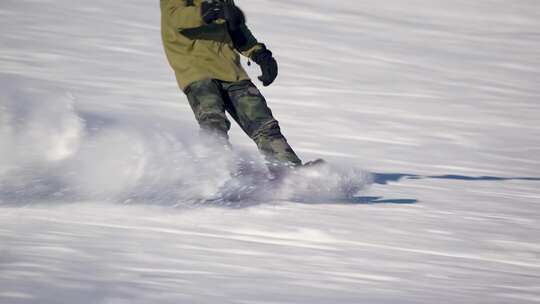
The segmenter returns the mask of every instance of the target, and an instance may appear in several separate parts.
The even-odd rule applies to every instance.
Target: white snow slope
[[[37,303],[95,304],[161,303],[540,303],[540,0],[411,0],[405,1],[239,0],[257,37],[271,48],[280,64],[280,76],[274,85],[262,89],[290,142],[304,160],[324,157],[331,165],[293,176],[277,190],[258,184],[263,167],[253,144],[235,127],[231,133],[236,152],[227,156],[197,142],[197,127],[185,97],[177,87],[160,45],[158,1],[0,0],[0,304]],[[230,178],[236,162],[252,166],[244,179]],[[259,68],[251,66],[248,72],[257,77]]]

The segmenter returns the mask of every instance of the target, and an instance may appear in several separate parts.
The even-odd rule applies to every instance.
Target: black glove
[[[203,20],[207,25],[213,22],[218,19],[225,19],[227,22],[230,30],[235,30],[245,23],[245,17],[241,9],[236,6],[233,0],[204,0],[201,5],[201,16]]]
[[[276,60],[272,57],[272,52],[263,47],[263,49],[256,51],[250,58],[261,67],[262,75],[257,78],[263,83],[263,86],[269,86],[276,78],[278,74],[278,66]]]
[[[206,24],[209,24],[218,19],[224,19],[224,14],[225,12],[224,7],[224,3],[220,0],[206,0],[202,2],[201,7],[201,16],[203,20]]]

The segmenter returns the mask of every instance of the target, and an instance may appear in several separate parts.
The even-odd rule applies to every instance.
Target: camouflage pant
[[[192,84],[185,90],[191,107],[203,132],[212,134],[228,142],[228,134],[231,124],[225,113],[226,111],[237,122],[245,133],[256,143],[259,150],[270,164],[289,165],[300,165],[301,161],[292,149],[281,132],[278,122],[273,116],[264,98],[252,82],[248,80],[236,82],[226,82],[208,79],[196,82]]]

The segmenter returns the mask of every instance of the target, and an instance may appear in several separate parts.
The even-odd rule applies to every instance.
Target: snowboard
[[[248,166],[231,176],[231,179],[226,182],[213,197],[202,199],[196,203],[200,205],[218,205],[242,208],[256,203],[266,197],[272,197],[272,194],[282,183],[289,175],[302,170],[310,170],[326,164],[326,161],[322,159],[316,159],[286,170],[279,175],[273,175],[267,172],[256,170]]]
[[[324,159],[320,159],[316,159],[315,160],[309,161],[300,166],[299,168],[310,168],[320,166],[326,164],[326,161]]]

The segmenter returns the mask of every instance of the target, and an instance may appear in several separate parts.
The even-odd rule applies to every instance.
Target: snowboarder
[[[246,25],[245,15],[231,0],[160,0],[162,18],[161,23],[162,38],[167,58],[175,73],[178,84],[187,96],[188,100],[203,133],[219,140],[228,146],[228,132],[230,128],[230,122],[227,118],[225,111],[238,123],[243,130],[256,144],[259,150],[264,156],[271,172],[278,173],[285,168],[300,166],[302,162],[288,143],[281,131],[278,123],[260,92],[252,82],[240,63],[240,53],[260,66],[262,73],[259,79],[265,87],[269,85],[277,78],[278,67],[271,51],[263,44],[258,42]]]

